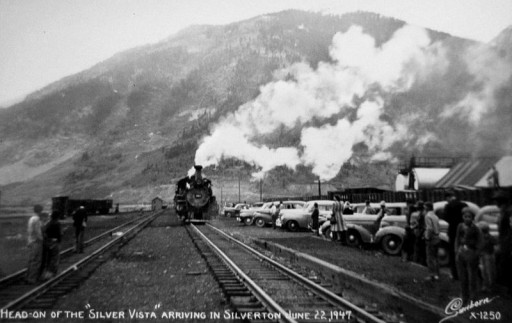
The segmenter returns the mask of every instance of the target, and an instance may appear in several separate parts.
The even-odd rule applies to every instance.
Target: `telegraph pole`
[[[318,177],[318,191],[319,199],[321,199],[321,184],[320,177]]]
[[[239,169],[238,176],[238,192],[239,190],[238,195],[238,203],[241,203],[241,196],[240,181],[240,171]]]
[[[262,201],[262,180],[260,177],[260,201]]]

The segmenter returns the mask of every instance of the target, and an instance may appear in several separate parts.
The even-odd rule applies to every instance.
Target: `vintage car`
[[[309,201],[303,205],[303,207],[299,209],[289,210],[283,210],[280,215],[276,222],[277,226],[288,230],[294,232],[300,229],[306,229],[310,227],[312,212],[313,214],[314,204],[316,203],[318,204],[319,212],[319,223],[320,225],[330,218],[332,212],[334,201],[330,200],[317,200],[315,201]]]
[[[495,205],[488,205],[481,208],[476,215],[475,219],[475,223],[480,226],[483,221],[489,226],[489,230],[490,234],[494,237],[498,237],[498,222],[500,215],[500,208]]]
[[[375,236],[375,242],[380,244],[381,248],[387,253],[391,255],[396,255],[400,254],[405,233],[406,222],[405,217],[398,217],[390,215],[392,216],[385,216],[381,224],[381,227]],[[440,266],[445,266],[449,264],[449,255],[448,251],[449,246],[448,229],[448,223],[443,218],[444,207],[448,203],[445,201],[441,201],[433,203],[434,211],[439,218],[440,229],[440,233],[439,237],[441,241],[438,250],[438,258]],[[477,215],[479,211],[479,207],[473,203],[464,201]],[[417,213],[412,213],[411,222],[415,220]]]
[[[370,203],[370,214],[364,214],[362,213],[365,207],[365,203],[359,203],[351,205],[355,213],[353,214],[345,214],[343,215],[347,228],[347,242],[349,246],[358,247],[365,244],[379,243],[380,241],[375,241],[375,236],[373,233],[378,232],[379,226],[376,226],[376,222],[380,209],[380,203]],[[386,203],[386,215],[381,222],[383,223],[387,216],[402,216],[405,222],[405,203]],[[332,239],[332,235],[330,231],[330,225],[327,221],[321,228],[321,232],[327,237]]]
[[[248,209],[249,207],[247,204],[243,203],[239,203],[234,206],[235,207],[229,208],[231,207],[225,207],[224,210],[224,215],[227,217],[234,217],[238,215],[242,209]]]
[[[270,202],[267,207],[255,212],[253,221],[255,225],[261,228],[269,224],[272,224],[272,204],[280,202],[276,201],[274,202]],[[289,210],[297,210],[302,208],[306,202],[302,201],[282,201],[283,204],[280,211],[280,214]]]
[[[248,209],[242,209],[237,217],[237,221],[242,223],[246,225],[250,225],[254,224],[254,216],[256,212],[262,210],[269,209],[272,204],[272,202],[269,202],[265,203],[256,203]]]

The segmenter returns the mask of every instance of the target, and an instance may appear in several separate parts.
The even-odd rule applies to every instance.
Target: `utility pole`
[[[238,192],[239,190],[238,195],[238,203],[241,203],[241,196],[240,181],[240,169],[238,172]]]
[[[318,177],[318,191],[319,199],[321,199],[321,184],[320,177]]]
[[[260,201],[262,201],[262,180],[260,177]]]

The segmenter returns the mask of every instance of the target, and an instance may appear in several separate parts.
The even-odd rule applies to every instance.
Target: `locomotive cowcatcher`
[[[174,199],[175,211],[184,224],[192,222],[197,223],[203,223],[211,218],[211,215],[216,212],[215,207],[217,206],[215,197],[212,193],[211,184],[210,180],[202,176],[202,165],[194,165],[195,174],[191,176],[187,176],[179,180],[176,185],[176,189]]]

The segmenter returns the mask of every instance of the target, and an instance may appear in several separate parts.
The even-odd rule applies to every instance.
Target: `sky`
[[[259,15],[293,8],[318,12],[339,14],[360,10],[369,11],[404,20],[409,23],[449,33],[456,36],[487,42],[512,23],[512,0],[313,0],[96,0],[0,0],[0,106],[8,106],[30,93],[64,77],[84,70],[123,50],[160,41],[188,26],[195,24],[206,24],[221,25],[243,20]]]

